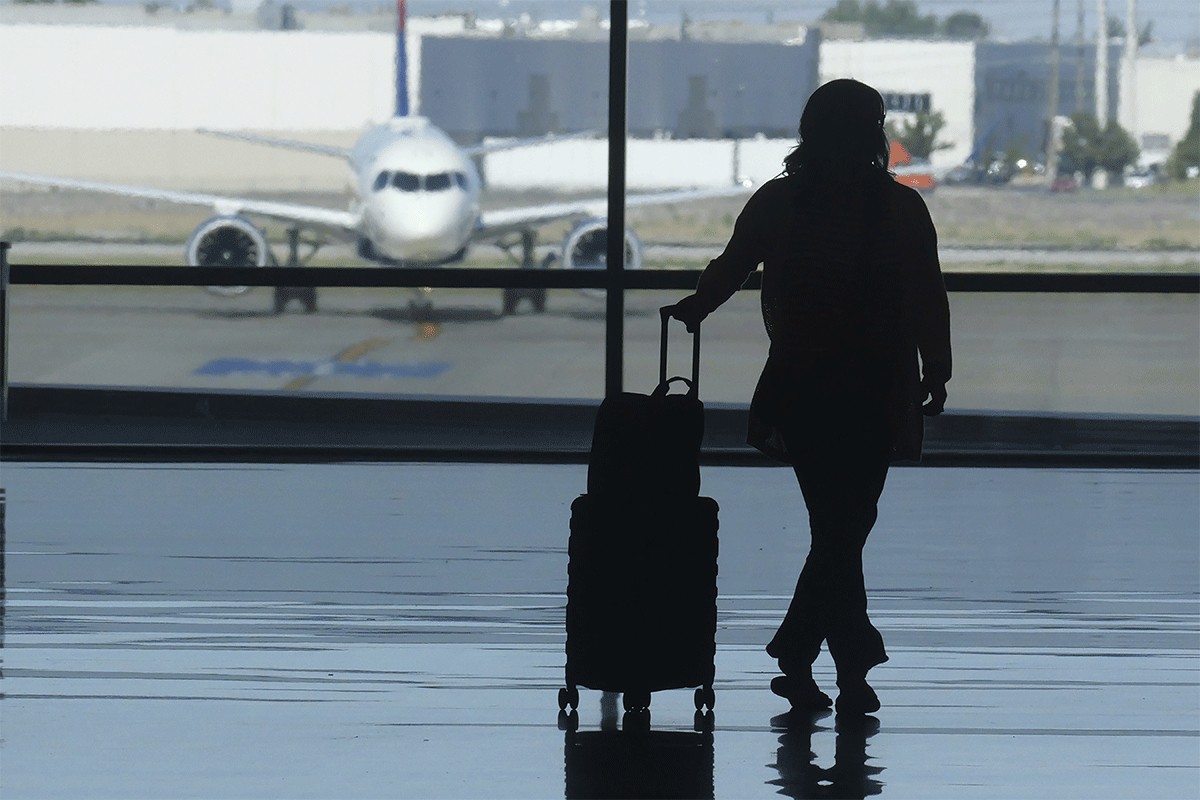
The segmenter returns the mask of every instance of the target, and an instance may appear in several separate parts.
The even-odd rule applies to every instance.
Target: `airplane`
[[[368,127],[350,149],[225,131],[201,131],[226,138],[344,159],[349,165],[353,198],[347,210],[265,200],[115,184],[46,175],[0,171],[0,179],[22,184],[94,192],[211,208],[215,214],[197,226],[184,245],[184,260],[189,266],[262,267],[278,263],[262,229],[250,218],[258,217],[285,222],[288,227],[286,266],[302,266],[329,240],[354,242],[358,257],[382,266],[431,267],[462,262],[472,244],[492,241],[510,253],[519,246],[521,267],[550,267],[557,261],[562,268],[602,268],[606,252],[607,198],[601,198],[483,211],[480,204],[482,185],[473,158],[494,152],[594,134],[587,132],[460,146],[426,117],[408,115],[403,0],[398,8],[396,113],[388,121]],[[749,193],[748,181],[723,187],[627,195],[626,207],[667,204]],[[559,251],[536,263],[536,230],[544,224],[575,220]],[[545,310],[546,290],[504,289],[503,313],[514,313],[522,297],[529,297],[537,313]],[[274,311],[282,314],[291,296],[298,296],[309,314],[317,310],[316,289],[275,289]],[[632,228],[625,229],[626,269],[641,267],[644,247]],[[248,290],[247,286],[209,287],[210,292],[234,297]],[[428,310],[428,290],[418,290],[413,310]],[[304,242],[311,249],[300,257],[301,233],[316,235]]]

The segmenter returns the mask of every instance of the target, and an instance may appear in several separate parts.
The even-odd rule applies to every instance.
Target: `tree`
[[[859,0],[839,0],[833,7],[826,10],[820,19],[831,22],[863,22],[863,17],[862,6]]]
[[[839,0],[836,4],[822,15],[821,19],[829,22],[862,23],[868,36],[926,36],[935,34],[938,29],[938,21],[935,15],[921,16],[914,0],[889,0],[882,5],[876,0],[868,0],[864,3],[857,0]]]
[[[1060,153],[1063,171],[1081,171],[1089,182],[1096,170],[1101,169],[1117,176],[1138,158],[1139,150],[1133,137],[1112,119],[1101,129],[1094,114],[1080,112],[1072,116],[1069,124],[1064,130]]]
[[[990,26],[981,15],[973,12],[966,12],[960,11],[952,14],[945,19],[941,25],[943,32],[948,38],[963,40],[976,40],[986,38],[990,32]]]
[[[1120,18],[1113,16],[1109,16],[1107,20],[1106,31],[1109,39],[1124,39],[1126,32],[1125,24]],[[1139,46],[1143,46],[1153,41],[1153,20],[1149,20],[1141,29],[1138,33],[1138,42]]]
[[[1138,45],[1143,46],[1155,41],[1153,34],[1153,20],[1149,20],[1143,27],[1138,36]]]
[[[1100,130],[1095,116],[1089,113],[1078,112],[1071,116],[1069,124],[1063,129],[1060,153],[1061,162],[1060,167],[1063,172],[1082,172],[1089,182],[1098,166],[1095,156],[1095,148],[1100,136]]]
[[[1188,167],[1200,168],[1200,92],[1196,92],[1193,97],[1188,129],[1181,141],[1177,144],[1167,162],[1167,170],[1170,175],[1178,179],[1183,179],[1187,177]]]
[[[953,143],[937,142],[938,135],[945,125],[944,117],[940,111],[922,111],[916,113],[912,119],[899,122],[889,121],[887,125],[888,138],[900,142],[915,159],[928,159],[933,152],[951,147]]]
[[[1096,160],[1100,168],[1105,170],[1111,175],[1120,175],[1127,166],[1136,162],[1139,154],[1139,149],[1132,135],[1125,131],[1116,121],[1110,120],[1101,132],[1097,145]]]

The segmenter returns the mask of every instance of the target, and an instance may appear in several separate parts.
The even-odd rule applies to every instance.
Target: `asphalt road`
[[[525,303],[515,315],[502,316],[499,290],[435,290],[431,314],[413,314],[406,289],[321,289],[318,313],[305,315],[295,303],[282,315],[271,314],[271,293],[259,288],[233,299],[218,298],[198,289],[177,288],[16,286],[12,291],[10,327],[10,381],[17,383],[354,392],[417,395],[598,398],[603,395],[604,301],[573,290],[551,290],[546,313],[537,314]],[[965,410],[1196,415],[1200,404],[1200,308],[1194,295],[953,294],[951,298],[955,364],[949,408]],[[709,319],[704,328],[702,396],[709,402],[747,403],[767,349],[755,292],[742,292]],[[626,386],[648,392],[657,376],[658,307],[676,300],[678,292],[630,292],[625,323]],[[686,338],[679,329],[670,371],[687,372]]]

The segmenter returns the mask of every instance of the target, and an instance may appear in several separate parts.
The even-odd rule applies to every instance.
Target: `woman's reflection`
[[[835,761],[831,768],[817,766],[812,748],[812,735],[819,731],[829,731],[819,723],[830,715],[828,711],[816,713],[793,711],[771,719],[772,729],[781,732],[775,763],[770,765],[778,771],[780,777],[768,783],[780,787],[778,793],[793,798],[863,798],[880,794],[884,784],[875,778],[883,771],[882,767],[869,765],[866,753],[867,740],[879,730],[879,719],[869,715],[838,716],[835,722]]]

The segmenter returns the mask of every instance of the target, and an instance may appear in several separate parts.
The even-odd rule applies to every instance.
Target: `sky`
[[[686,8],[694,19],[709,16],[765,20],[769,12],[778,20],[813,21],[834,4],[832,0],[652,0],[631,0],[631,18],[643,16],[659,21],[673,21]],[[1013,39],[1050,38],[1052,0],[918,0],[919,12],[943,17],[960,10],[973,11],[982,15],[991,25],[994,36]],[[1200,4],[1194,0],[1137,0],[1139,26],[1153,19],[1155,36],[1177,42],[1200,41]],[[479,10],[505,7],[513,14],[527,9],[543,17],[558,16],[575,17],[583,6],[590,5],[606,11],[608,3],[594,0],[407,0],[411,14],[424,14],[434,9],[445,10],[473,7]],[[1069,39],[1075,35],[1078,0],[1061,0],[1061,35]],[[1097,14],[1097,0],[1083,0],[1086,32],[1094,32]],[[1107,0],[1107,14],[1124,20],[1126,12],[1126,0]],[[374,0],[354,0],[358,2],[378,2]]]
[[[643,0],[630,0],[630,17],[661,23],[677,22],[685,9],[693,19],[739,19],[749,21],[764,21],[771,15],[777,21],[812,22],[834,4],[834,0]],[[993,38],[1023,40],[1036,38],[1049,39],[1053,0],[916,0],[920,13],[945,17],[957,11],[973,11],[984,17],[991,26]],[[608,0],[408,0],[409,15],[426,16],[474,10],[480,17],[513,16],[528,12],[537,19],[577,19],[584,8],[590,6],[607,16]],[[1164,44],[1200,49],[1200,3],[1196,0],[1137,0],[1139,27],[1152,20],[1154,37]],[[289,2],[299,8],[327,7],[336,5],[370,9],[391,7],[395,0],[273,0],[278,3]],[[1061,36],[1068,41],[1075,37],[1078,0],[1061,0]],[[1085,36],[1094,35],[1098,0],[1082,0],[1085,18]],[[1125,19],[1127,0],[1106,0],[1107,15]],[[108,3],[141,3],[145,0],[99,0]]]

